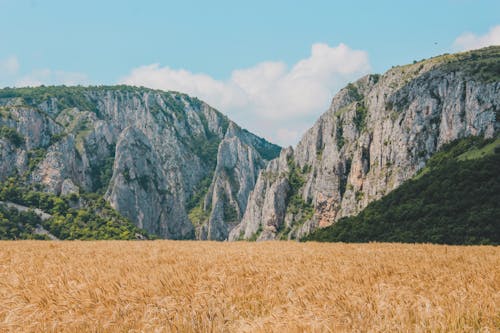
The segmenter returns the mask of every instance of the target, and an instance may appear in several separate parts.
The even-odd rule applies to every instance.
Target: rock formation
[[[383,196],[416,174],[442,145],[456,139],[472,135],[488,137],[498,136],[500,107],[500,84],[499,79],[500,47],[491,47],[486,49],[459,54],[442,56],[404,66],[394,67],[383,75],[368,75],[342,89],[333,99],[330,107],[303,137],[294,149],[284,149],[278,159],[272,161],[260,173],[241,222],[229,235],[229,240],[246,239],[260,240],[301,238],[315,228],[330,225],[341,217],[356,214],[371,202]]]
[[[109,87],[43,87],[0,90],[0,125],[3,133],[0,137],[0,181],[12,176],[39,189],[59,195],[77,194],[81,192],[101,194],[120,213],[148,232],[164,238],[178,239],[195,238],[195,230],[199,238],[221,240],[226,239],[231,225],[239,221],[245,209],[248,195],[253,188],[259,170],[271,159],[279,154],[280,148],[240,128],[226,117],[203,102],[183,94],[123,86]],[[191,210],[199,210],[205,218],[190,221]]]

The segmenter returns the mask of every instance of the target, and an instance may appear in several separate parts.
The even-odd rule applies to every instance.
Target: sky
[[[368,73],[382,73],[394,65],[401,65],[436,55],[500,44],[500,0],[344,1],[295,0],[209,1],[44,0],[0,0],[0,87],[66,84],[98,85],[127,84],[166,90],[180,91],[200,98],[227,115],[241,126],[278,144],[292,146],[327,108],[336,92],[348,83]]]

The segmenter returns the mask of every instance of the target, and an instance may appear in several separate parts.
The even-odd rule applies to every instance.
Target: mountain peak
[[[496,46],[452,55],[444,55],[403,66],[394,67],[382,75],[367,75],[341,89],[334,97],[330,107],[303,136],[286,163],[272,161],[261,174],[242,222],[235,230],[241,230],[244,238],[268,239],[281,238],[301,238],[312,230],[335,223],[340,218],[358,213],[371,202],[385,195],[413,176],[426,165],[426,161],[445,144],[454,140],[470,136],[493,137],[499,134],[498,111],[500,107],[499,81],[500,47]],[[268,221],[261,216],[275,216],[274,220]],[[271,203],[258,198],[273,198]],[[240,235],[232,234],[234,240]]]

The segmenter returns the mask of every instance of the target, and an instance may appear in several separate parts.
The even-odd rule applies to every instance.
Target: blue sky
[[[327,107],[333,94],[346,83],[368,72],[382,73],[393,65],[403,64],[443,53],[499,43],[500,1],[461,0],[407,1],[188,1],[140,1],[0,0],[0,86],[14,86],[45,84],[113,84],[121,82],[182,91],[199,96],[251,130],[281,144],[294,144],[300,136]]]

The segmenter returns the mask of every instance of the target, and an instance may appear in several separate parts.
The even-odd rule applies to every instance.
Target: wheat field
[[[9,241],[0,243],[0,331],[59,332],[302,332],[440,332],[499,332],[500,325],[500,247],[470,247],[388,244],[331,244],[287,242],[233,243],[174,241],[129,242],[123,241],[79,242]]]

